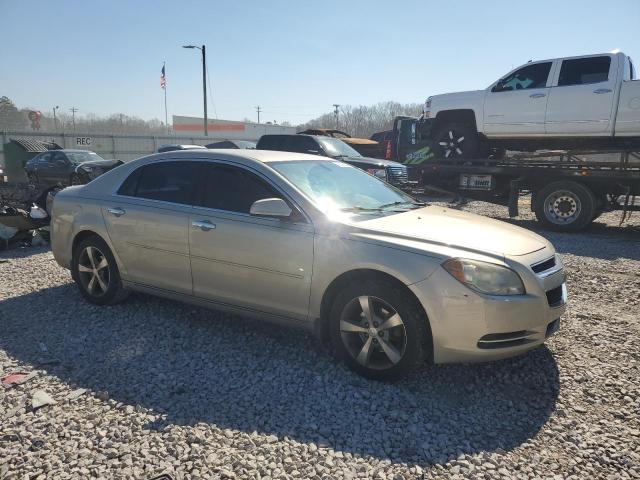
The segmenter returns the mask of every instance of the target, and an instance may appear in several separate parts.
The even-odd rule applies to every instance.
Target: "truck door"
[[[547,134],[575,136],[599,134],[606,135],[611,133],[613,104],[616,92],[617,70],[616,59],[608,55],[602,55],[562,60],[559,70],[558,79],[554,87],[550,89],[545,125]]]
[[[487,136],[502,137],[545,134],[545,116],[549,92],[550,76],[552,61],[531,63],[509,74],[504,78],[500,80],[486,93],[484,111],[484,131]]]

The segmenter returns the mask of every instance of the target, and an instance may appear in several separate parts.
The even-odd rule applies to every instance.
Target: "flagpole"
[[[165,69],[165,79],[164,94],[164,98],[165,118],[165,125],[167,129],[167,134],[171,134],[170,133],[168,122],[167,105],[167,100],[166,96],[167,92],[166,81],[166,74],[165,63],[167,62],[163,62],[163,69]]]

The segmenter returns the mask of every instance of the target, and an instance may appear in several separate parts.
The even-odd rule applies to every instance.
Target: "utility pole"
[[[78,110],[78,108],[74,107],[70,108],[70,110],[72,113],[73,130],[75,134],[76,129],[75,120],[75,114]]]
[[[202,54],[202,67],[203,89],[204,117],[204,135],[208,137],[208,129],[207,106],[207,101],[206,78],[206,48],[205,44],[200,47],[193,45],[184,45],[183,48],[193,49],[197,49],[201,50]]]
[[[257,114],[257,122],[259,125],[260,121],[260,117],[261,107],[259,106],[254,107],[256,108]]]
[[[57,125],[56,110],[59,109],[59,106],[54,106],[53,109],[54,126],[54,130],[57,130]]]
[[[339,110],[340,104],[333,104],[334,108],[335,122],[335,128],[337,131],[339,123],[339,121],[338,123],[339,117]]]

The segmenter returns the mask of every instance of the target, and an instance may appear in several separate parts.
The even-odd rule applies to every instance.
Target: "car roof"
[[[293,152],[287,152],[270,150],[244,149],[214,149],[210,150],[206,149],[202,150],[180,150],[160,153],[153,155],[154,159],[161,160],[172,158],[179,159],[221,159],[220,157],[226,157],[230,159],[248,159],[264,163],[287,161],[308,161],[317,160],[336,161],[333,159],[317,155],[313,155]]]

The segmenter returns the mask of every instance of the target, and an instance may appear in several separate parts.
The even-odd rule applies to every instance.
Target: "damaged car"
[[[385,182],[349,164],[326,157],[290,152],[230,149],[171,152],[149,156],[128,163],[85,185],[62,189],[54,199],[52,218],[52,251],[57,263],[70,270],[82,296],[92,304],[109,305],[124,300],[129,291],[139,291],[306,329],[331,342],[338,357],[359,374],[376,379],[396,378],[426,361],[436,363],[483,361],[516,356],[540,345],[558,330],[567,298],[562,260],[548,240],[523,228],[478,215],[421,203]]]

